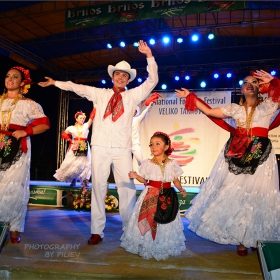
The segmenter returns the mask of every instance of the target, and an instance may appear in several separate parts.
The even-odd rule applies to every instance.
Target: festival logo
[[[196,131],[192,128],[184,128],[175,131],[169,134],[174,151],[173,152],[169,157],[176,160],[179,164],[180,166],[184,166],[188,164],[193,161],[196,154],[197,154],[197,149],[193,146],[200,145],[200,142],[201,143],[199,138],[195,137],[190,137],[189,134],[194,132]],[[175,127],[178,127],[178,124],[176,124]]]

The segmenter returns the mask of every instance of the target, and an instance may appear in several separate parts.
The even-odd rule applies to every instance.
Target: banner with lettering
[[[245,1],[206,1],[202,2],[186,0],[176,1],[159,1],[153,0],[151,1],[129,1],[101,4],[99,5],[83,6],[71,9],[67,9],[65,15],[65,28],[73,28],[109,24],[119,22],[127,22],[143,20],[151,18],[163,18],[194,14],[232,10],[245,9]]]
[[[268,136],[272,143],[272,145],[275,151],[275,154],[280,155],[280,126],[278,126],[278,127],[270,131],[269,130],[269,134]],[[278,113],[280,113],[279,110],[278,109]]]
[[[163,98],[159,98],[156,104],[154,104],[150,113],[141,124],[140,137],[141,146],[143,151],[144,158],[152,158],[149,147],[150,139],[154,132],[159,131],[167,133],[170,137],[175,150],[170,157],[178,161],[184,172],[184,174],[179,178],[183,186],[198,186],[207,179],[219,154],[231,134],[215,124],[203,114],[198,111],[194,113],[187,112],[184,108],[185,99],[178,98],[174,92],[160,93]],[[203,100],[213,108],[231,104],[231,91],[204,91],[195,93]],[[138,171],[138,167],[134,159],[134,170]]]

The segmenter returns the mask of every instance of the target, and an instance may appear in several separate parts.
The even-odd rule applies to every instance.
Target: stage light
[[[108,49],[112,49],[112,44],[110,43],[108,43],[107,46]]]
[[[186,75],[185,77],[185,81],[186,79],[187,81],[190,80],[190,76],[188,75]]]
[[[215,34],[213,32],[209,32],[207,35],[207,36],[209,40],[213,40],[215,38]]]
[[[174,77],[175,81],[179,81],[180,79],[180,77],[178,76],[176,76]]]
[[[191,39],[194,43],[195,42],[199,40],[199,34],[198,33],[194,33],[191,37]]]
[[[106,80],[104,79],[102,79],[101,82],[102,84],[106,84]]]
[[[168,44],[170,42],[170,38],[166,36],[164,36],[163,39],[162,39],[164,44]]]
[[[182,37],[178,37],[176,41],[178,42],[176,43],[180,43],[179,44],[183,42],[183,38]]]
[[[206,82],[202,81],[200,84],[201,89],[202,88],[205,88],[206,86]]]
[[[161,88],[164,90],[167,89],[167,85],[166,84],[162,84]]]
[[[142,78],[139,77],[137,80],[140,84],[142,82]]]
[[[243,82],[243,80],[239,80],[239,85],[242,86]]]
[[[125,45],[126,45],[124,41],[122,41],[119,43],[120,47],[125,47]]]
[[[133,45],[134,47],[138,47],[139,45],[139,43],[138,42],[134,42]]]
[[[276,74],[276,71],[274,70],[273,70],[269,73],[273,76],[277,75]]]
[[[231,78],[232,77],[232,73],[227,73],[226,77],[227,75],[227,78]]]
[[[153,38],[149,40],[150,45],[154,45],[155,43],[155,38],[154,40]]]
[[[213,75],[215,79],[218,79],[219,78],[219,74],[217,73],[216,73]]]

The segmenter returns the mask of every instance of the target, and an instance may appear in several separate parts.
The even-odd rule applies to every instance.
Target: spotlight
[[[126,45],[124,41],[122,41],[119,43],[120,47],[125,47],[125,45]]]
[[[205,88],[206,86],[206,82],[202,81],[200,84],[201,89],[202,88]]]
[[[167,85],[166,84],[162,84],[161,88],[164,90],[167,89]]]
[[[137,80],[140,84],[142,82],[142,78],[139,77]]]
[[[243,82],[243,80],[239,80],[239,85],[242,86]]]
[[[194,33],[191,37],[191,39],[194,43],[195,42],[199,40],[199,34],[198,33]]]
[[[114,40],[112,37],[107,44],[106,46],[108,49],[112,49],[113,47]]]
[[[227,75],[227,78],[231,78],[232,77],[232,73],[227,73],[226,77]]]
[[[138,42],[134,42],[133,45],[134,47],[138,47],[139,45],[139,43]]]
[[[106,84],[106,80],[104,79],[102,79],[101,82],[102,84]]]
[[[213,40],[215,38],[215,34],[213,32],[209,32],[207,35],[207,36],[209,40]]]
[[[182,37],[178,37],[176,41],[178,42],[176,43],[180,43],[179,44],[183,42],[183,38]]]
[[[175,81],[179,81],[180,79],[180,77],[179,76],[175,76],[174,80],[175,78]]]
[[[219,78],[219,74],[217,73],[216,73],[213,75],[215,79],[218,79]]]
[[[150,45],[154,45],[155,43],[155,38],[154,40],[153,38],[149,40]]]
[[[164,44],[168,44],[170,42],[170,38],[166,36],[164,36],[163,39],[162,39]]]
[[[185,77],[185,81],[186,79],[187,81],[190,80],[190,76],[188,75],[186,75]]]
[[[273,76],[277,75],[276,74],[276,71],[274,70],[273,70],[269,73]]]

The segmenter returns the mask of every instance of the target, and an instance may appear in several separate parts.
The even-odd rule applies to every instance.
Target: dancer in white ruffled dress
[[[183,172],[177,161],[168,158],[172,151],[170,138],[164,132],[155,132],[150,141],[150,148],[153,155],[153,159],[147,159],[142,162],[139,171],[140,175],[132,171],[128,174],[130,179],[136,179],[147,186],[142,192],[137,201],[127,225],[123,228],[124,232],[121,238],[121,246],[131,253],[138,254],[145,259],[154,258],[158,260],[164,260],[171,256],[178,256],[186,249],[185,244],[185,237],[183,231],[183,225],[180,216],[178,198],[175,190],[171,186],[171,181],[185,198],[186,192],[182,187],[178,178]]]
[[[65,158],[61,164],[60,168],[56,170],[54,176],[57,180],[65,182],[71,182],[71,186],[75,186],[75,183],[77,178],[87,186],[91,175],[91,153],[89,144],[87,140],[89,129],[92,124],[93,120],[95,116],[96,109],[94,108],[91,113],[88,122],[84,123],[86,116],[83,112],[79,111],[76,113],[74,117],[76,121],[75,125],[67,127],[65,131],[61,135],[63,139],[67,140],[70,144],[67,152]]]
[[[0,222],[9,222],[10,238],[12,243],[20,243],[21,239],[20,232],[24,232],[25,220],[30,193],[29,185],[30,179],[30,169],[31,151],[30,136],[42,133],[50,128],[49,120],[45,115],[40,105],[31,99],[23,97],[28,91],[32,82],[29,71],[19,66],[15,66],[10,69],[7,74],[5,80],[5,89],[0,98],[0,121],[1,125],[0,130]]]
[[[268,136],[268,132],[272,127],[271,122],[279,106],[280,94],[280,81],[264,71],[260,70],[245,78],[241,90],[247,100],[241,105],[235,104],[220,108],[211,109],[193,94],[184,88],[176,91],[178,97],[186,97],[186,108],[192,109],[197,108],[208,116],[218,118],[231,118],[235,121],[237,129],[233,128],[231,136],[218,158],[209,177],[200,187],[200,193],[193,199],[191,207],[186,211],[185,215],[190,221],[189,228],[200,236],[221,244],[237,245],[237,253],[241,256],[247,256],[249,246],[254,252],[258,240],[280,241],[280,202],[278,169],[274,150]],[[259,97],[259,85],[269,84],[269,97],[263,101]],[[275,128],[279,124],[279,115],[273,123]]]

